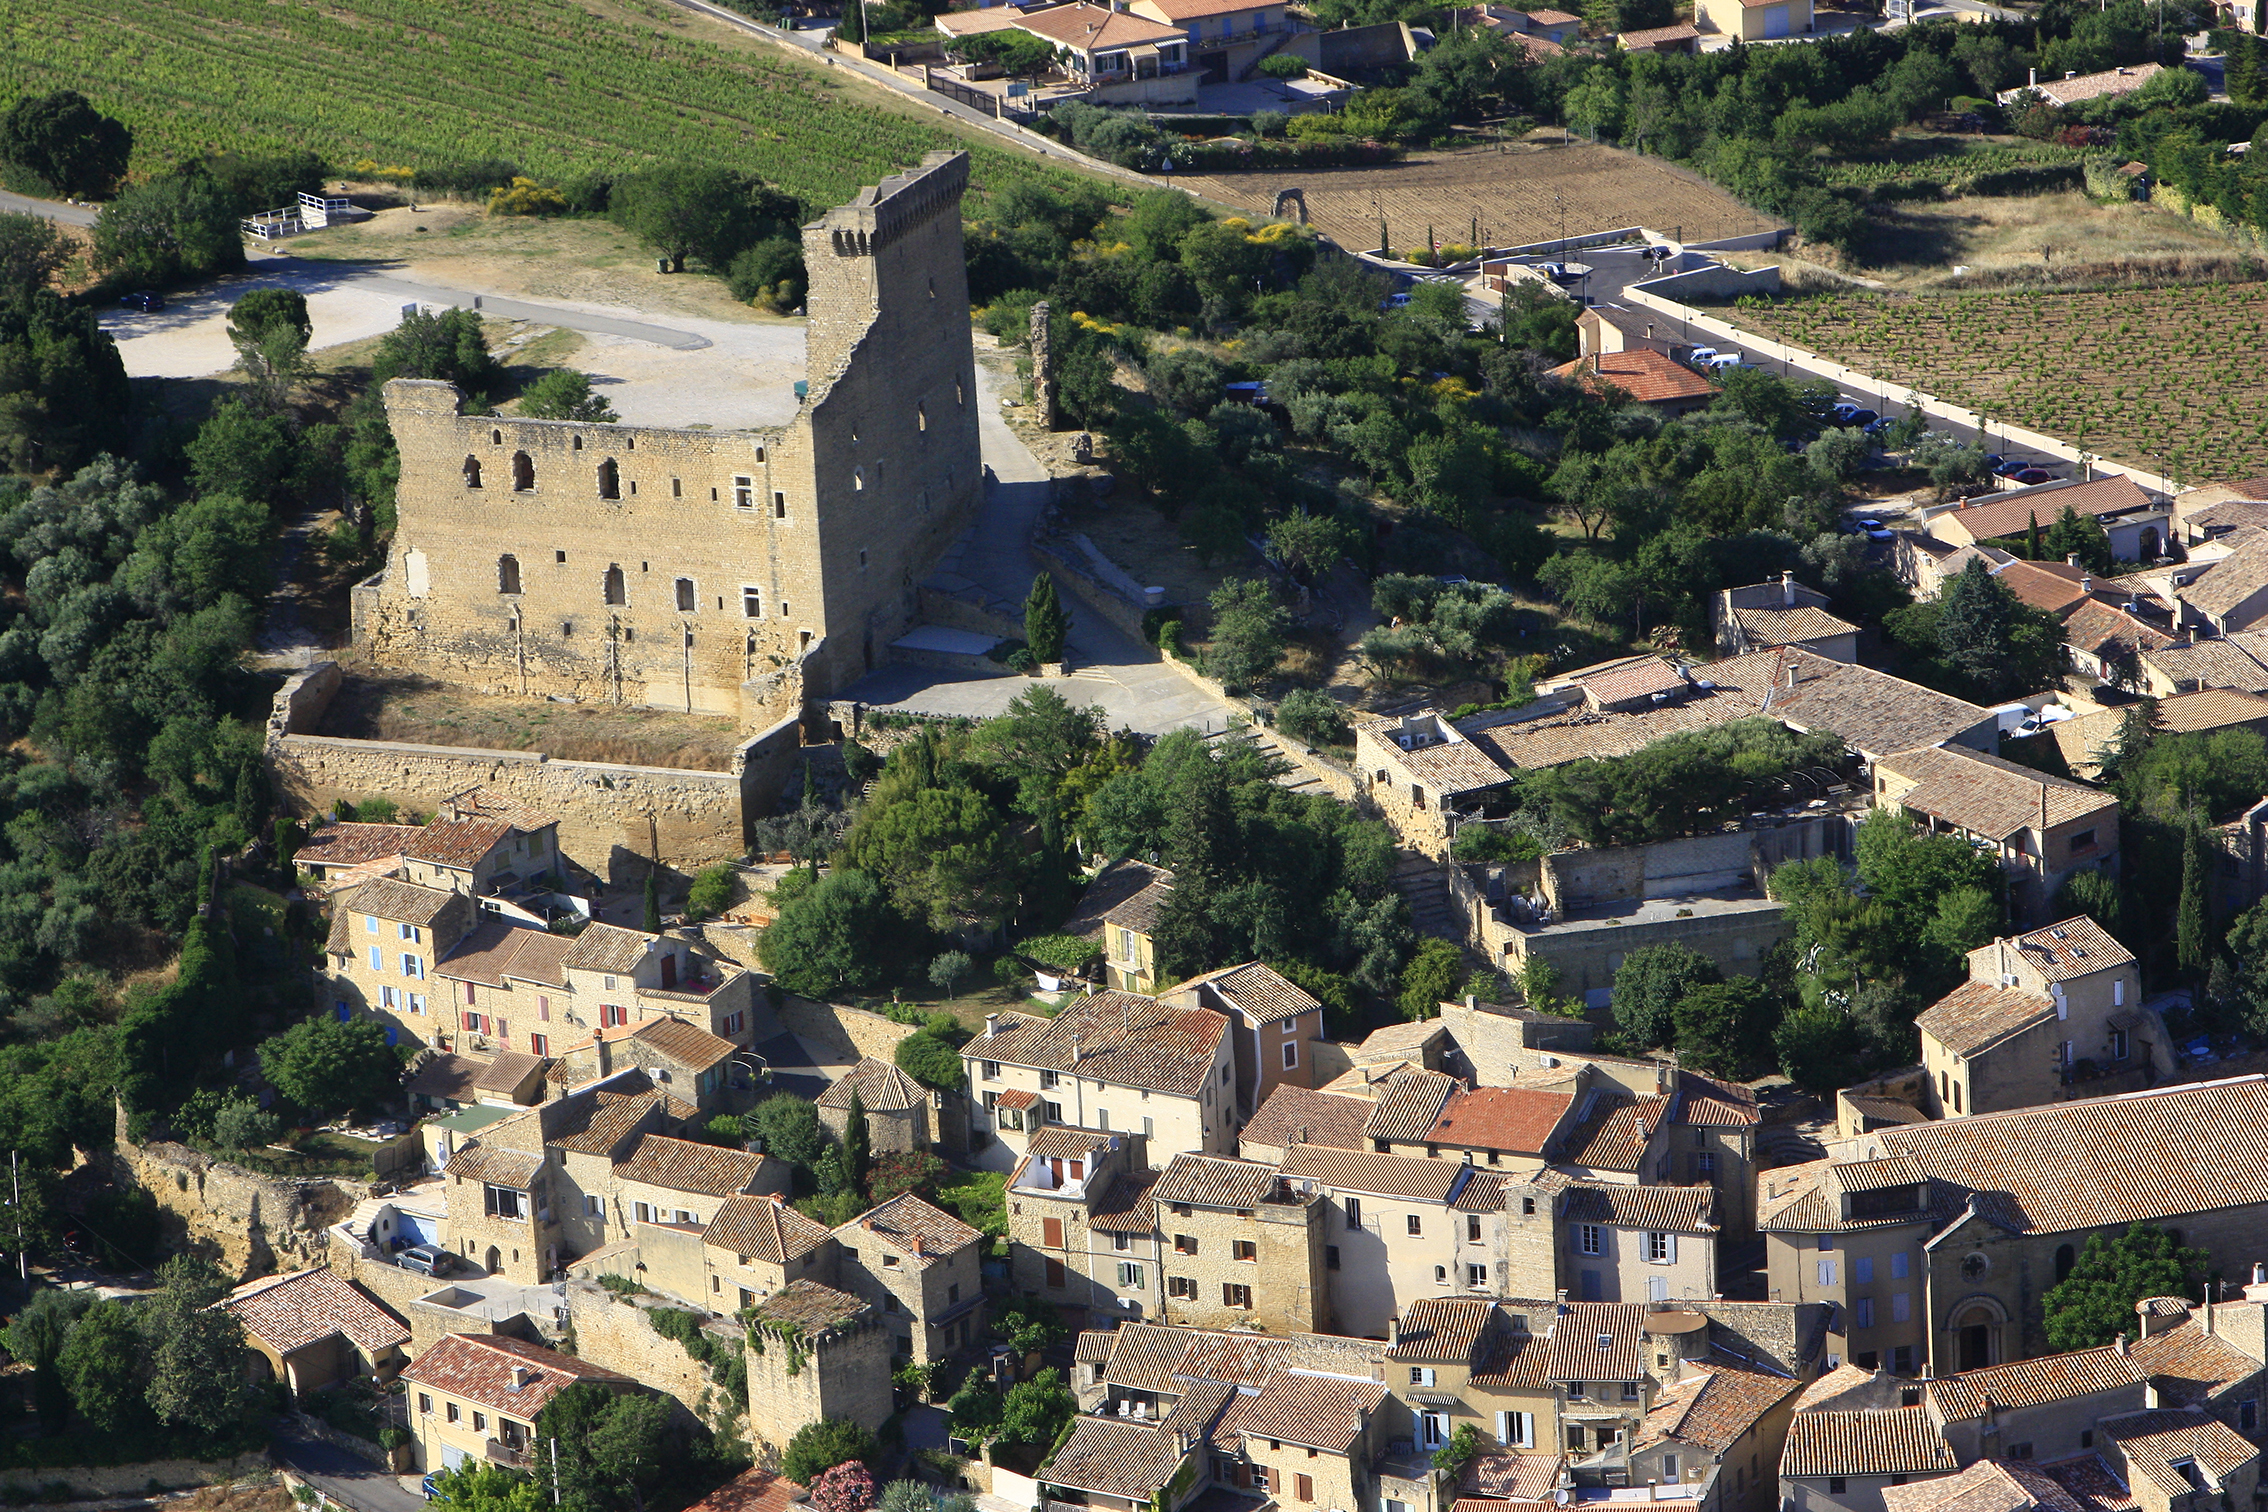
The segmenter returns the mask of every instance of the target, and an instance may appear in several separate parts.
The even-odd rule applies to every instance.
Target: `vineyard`
[[[2106,457],[2187,480],[2231,479],[2268,473],[2268,365],[2259,356],[2268,342],[2268,283],[2241,283],[2067,294],[2015,292],[1932,296],[1837,294],[1739,310],[1733,319],[1871,374],[1891,389],[1915,388],[1999,420],[2045,432]]]
[[[1994,141],[1978,138],[1941,136],[1899,136],[1877,151],[1830,159],[1818,165],[1822,181],[1831,187],[1868,188],[1933,182],[1955,192],[1995,192],[1994,182],[2005,179],[2017,183],[2043,169],[2076,168],[2083,156],[2082,150],[2049,141]]]
[[[837,203],[931,149],[972,147],[976,182],[989,190],[1022,178],[1061,179],[1061,172],[917,118],[905,106],[757,43],[738,49],[662,31],[683,14],[657,0],[624,0],[633,19],[620,19],[571,0],[44,0],[8,7],[8,45],[0,54],[0,98],[73,87],[135,130],[134,171],[153,172],[196,152],[314,150],[338,167],[364,159],[411,166],[484,157],[508,157],[542,178],[675,156],[750,170],[814,207]]]

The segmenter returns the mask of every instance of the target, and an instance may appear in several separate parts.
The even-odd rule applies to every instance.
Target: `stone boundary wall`
[[[46,1504],[46,1497],[27,1494],[20,1499],[11,1493],[20,1489],[28,1492],[55,1482],[70,1485],[75,1501],[130,1496],[146,1499],[151,1481],[169,1489],[206,1486],[241,1478],[271,1467],[265,1452],[252,1452],[213,1462],[179,1459],[106,1466],[40,1467],[0,1471],[0,1491],[11,1504],[36,1501]]]
[[[365,1184],[328,1178],[294,1179],[268,1176],[243,1167],[214,1160],[186,1146],[170,1143],[135,1145],[120,1128],[112,1156],[114,1176],[120,1185],[147,1191],[157,1203],[167,1243],[203,1254],[236,1276],[250,1278],[324,1263],[329,1252],[327,1227],[347,1217],[371,1189]]]
[[[922,622],[948,628],[1018,640],[1023,639],[1024,629],[1021,620],[997,613],[925,585],[918,589],[918,615]]]
[[[880,1014],[860,1009],[820,1002],[790,995],[774,1013],[782,1028],[802,1038],[833,1046],[854,1060],[871,1057],[893,1065],[897,1045],[918,1031],[918,1026],[897,1024]]]
[[[1696,333],[1781,363],[1784,367],[1862,394],[1888,417],[1907,412],[1906,393],[1916,394],[1923,415],[1985,432],[1986,420],[1979,412],[1894,384],[1822,356],[1725,321],[1652,289],[1651,283],[1636,283],[1625,288],[1626,299],[1684,323],[1689,336]],[[1995,420],[1993,424],[2006,449],[2036,452],[2074,463],[2089,461],[2096,476],[2124,474],[2143,487],[2169,496],[2177,492],[2176,485],[2163,476],[2105,460],[2051,436]]]

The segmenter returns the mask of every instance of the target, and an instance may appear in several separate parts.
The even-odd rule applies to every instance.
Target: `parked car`
[[[1391,310],[1407,307],[1411,302],[1411,295],[1407,290],[1394,293],[1380,303],[1380,310]]]
[[[1830,422],[1845,427],[1866,427],[1880,418],[1878,412],[1870,408],[1860,407],[1846,402],[1835,406],[1830,412]]]
[[[160,311],[166,308],[166,302],[161,295],[153,291],[134,291],[122,296],[120,303],[123,307],[146,313]]]
[[[2007,475],[2011,481],[2026,485],[2034,485],[2054,481],[2054,475],[2042,468],[2027,466]]]
[[[1867,435],[1878,437],[1883,435],[1897,422],[1884,415],[1865,425],[1864,429]]]
[[[1744,365],[1741,355],[1735,352],[1713,354],[1703,365],[1713,373],[1721,373]]]
[[[1709,361],[1720,355],[1715,347],[1699,346],[1691,349],[1686,359],[1688,366],[1699,367],[1706,366]]]
[[[447,1252],[432,1244],[420,1244],[401,1251],[396,1257],[396,1263],[402,1267],[429,1276],[441,1276],[448,1264]]]

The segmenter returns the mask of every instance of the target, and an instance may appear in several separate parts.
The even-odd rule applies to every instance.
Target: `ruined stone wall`
[[[878,1429],[894,1410],[891,1380],[892,1334],[870,1313],[838,1332],[793,1350],[779,1337],[762,1337],[763,1353],[748,1353],[749,1427],[759,1445],[756,1462],[767,1463],[766,1444],[776,1454],[802,1425],[826,1419],[855,1421],[871,1431]]]
[[[167,1247],[204,1254],[232,1275],[246,1279],[323,1263],[328,1251],[328,1226],[347,1217],[372,1188],[354,1181],[280,1179],[214,1160],[183,1145],[168,1143],[137,1145],[126,1139],[121,1127],[113,1149],[114,1175],[119,1185],[148,1191],[158,1204]]]
[[[919,171],[890,179],[806,230],[808,399],[787,427],[723,432],[465,415],[453,385],[416,379],[389,382],[384,399],[402,460],[397,530],[385,568],[355,591],[354,641],[376,661],[486,691],[732,714],[754,729],[798,713],[806,695],[824,697],[870,669],[916,613],[915,583],[974,516],[982,478],[959,207],[969,168],[965,154],[929,154]]]
[[[838,1048],[851,1060],[869,1057],[894,1065],[897,1044],[919,1031],[918,1026],[897,1024],[880,1014],[791,996],[774,1013],[781,1027],[803,1038]]]

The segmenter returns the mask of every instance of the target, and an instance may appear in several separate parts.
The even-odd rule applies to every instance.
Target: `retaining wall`
[[[1823,379],[1862,396],[1885,416],[1901,415],[1908,411],[1907,393],[1914,393],[1925,416],[1987,432],[1984,415],[1915,390],[1909,390],[1809,351],[1735,325],[1653,289],[1660,280],[1627,286],[1624,298],[1681,322],[1687,339],[1703,338],[1728,343],[1748,354],[1781,363],[1785,369]],[[2145,488],[2169,495],[2177,488],[2168,478],[2104,460],[2056,438],[1996,420],[1988,427],[2000,450],[2037,453],[2076,463],[2089,462],[2096,477],[2123,473]]]
[[[151,1194],[161,1212],[161,1226],[169,1245],[202,1253],[235,1276],[247,1278],[323,1264],[329,1252],[327,1226],[346,1218],[371,1189],[363,1183],[328,1179],[299,1180],[268,1176],[236,1165],[215,1161],[189,1147],[171,1143],[133,1144],[120,1127],[112,1156],[115,1180]]]
[[[52,1484],[68,1484],[74,1500],[93,1500],[107,1497],[146,1496],[152,1481],[167,1489],[203,1486],[234,1480],[270,1468],[266,1454],[257,1452],[209,1462],[179,1459],[133,1463],[114,1466],[72,1466],[0,1471],[0,1495],[11,1505],[48,1500],[34,1491]]]
[[[893,1065],[897,1045],[918,1031],[918,1026],[896,1024],[879,1013],[820,1002],[790,995],[774,1013],[782,1028],[801,1037],[835,1047],[852,1060],[871,1057]]]

